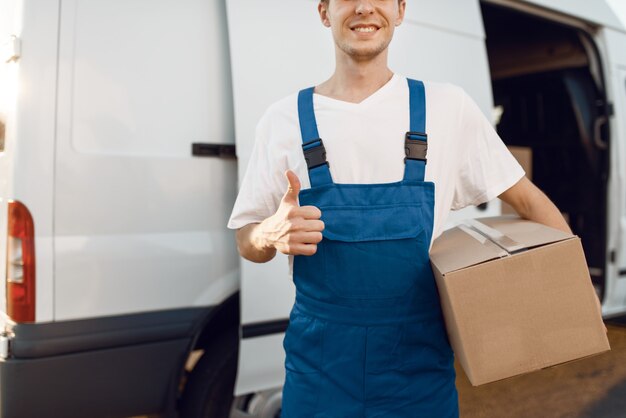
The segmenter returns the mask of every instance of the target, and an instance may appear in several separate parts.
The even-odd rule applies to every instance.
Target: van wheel
[[[220,343],[208,348],[193,369],[188,378],[181,401],[180,418],[228,418],[230,413],[236,376],[238,356],[238,336],[235,332],[234,336],[226,336],[217,339]]]
[[[280,418],[281,414],[282,400],[282,388],[276,388],[237,397],[233,403],[233,408],[231,414],[231,418]]]

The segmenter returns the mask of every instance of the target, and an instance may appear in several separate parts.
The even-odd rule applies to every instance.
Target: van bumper
[[[211,312],[211,308],[198,308],[46,324],[20,324],[13,327],[13,337],[10,344],[10,357],[0,361],[0,416],[5,417],[122,417],[163,412],[175,406],[176,389],[184,363],[191,348],[194,336],[203,322]]]

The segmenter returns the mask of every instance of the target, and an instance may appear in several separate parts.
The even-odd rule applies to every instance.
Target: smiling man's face
[[[334,40],[339,50],[356,60],[362,61],[371,59],[377,56],[387,48],[393,37],[395,27],[402,23],[406,4],[404,0],[322,0],[318,7],[322,23],[326,26],[331,28]]]

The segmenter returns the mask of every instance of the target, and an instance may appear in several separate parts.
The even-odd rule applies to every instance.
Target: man
[[[447,339],[428,255],[432,240],[440,233],[450,210],[485,202],[499,196],[523,217],[570,232],[569,227],[552,202],[525,177],[524,173],[472,100],[459,88],[446,84],[416,82],[393,73],[387,66],[388,47],[396,27],[403,22],[406,0],[322,0],[317,7],[322,23],[331,29],[335,44],[336,69],[326,82],[272,105],[259,123],[254,151],[228,226],[236,230],[239,254],[254,262],[268,262],[279,251],[290,256],[297,296],[283,346],[287,355],[282,417],[458,417],[458,405],[452,352]]]

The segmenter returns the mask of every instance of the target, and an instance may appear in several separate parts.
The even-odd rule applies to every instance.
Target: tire
[[[217,343],[207,349],[190,374],[184,389],[180,407],[180,418],[228,418],[230,414],[237,369],[238,353],[238,334],[234,332],[216,339]]]

